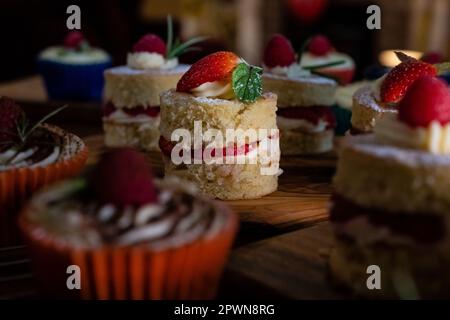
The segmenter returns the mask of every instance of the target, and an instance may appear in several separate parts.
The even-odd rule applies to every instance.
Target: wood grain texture
[[[336,159],[334,153],[313,157],[288,157],[282,160],[281,167],[284,171],[279,180],[279,187],[277,191],[263,198],[252,200],[226,201],[230,206],[239,214],[244,228],[256,226],[263,228],[273,227],[280,230],[293,230],[326,220],[328,216],[328,201],[332,190],[331,179],[334,173]],[[84,138],[90,150],[89,164],[95,163],[100,155],[108,149],[104,146],[102,134]],[[164,175],[161,155],[155,151],[146,155],[152,166],[155,174],[160,177]]]
[[[248,298],[274,298],[303,299],[338,299],[350,297],[333,286],[329,278],[327,264],[329,253],[333,243],[333,237],[329,222],[325,222],[310,228],[300,230],[247,245],[234,251],[231,256],[225,272],[221,293],[223,297]]]

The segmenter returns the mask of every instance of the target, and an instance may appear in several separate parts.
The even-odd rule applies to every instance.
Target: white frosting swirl
[[[431,122],[428,127],[412,127],[403,122],[399,121],[396,114],[386,114],[379,120],[378,120],[374,129],[375,135],[378,140],[385,143],[402,147],[414,149],[425,150],[434,154],[450,154],[450,124],[442,125],[436,121]]]
[[[45,60],[55,62],[71,64],[78,65],[93,64],[98,63],[104,63],[110,61],[110,57],[104,50],[97,48],[91,48],[84,51],[80,51],[68,49],[64,47],[58,46],[54,46],[46,49],[41,52],[38,59]]]
[[[307,66],[312,66],[335,62],[340,61],[344,61],[344,63],[334,66],[326,68],[332,68],[336,70],[347,69],[352,68],[355,66],[354,62],[352,58],[346,54],[337,52],[331,52],[323,56],[314,55],[308,52],[302,54],[301,65],[302,67]]]
[[[300,65],[296,63],[292,63],[290,66],[283,66],[285,67],[277,66],[272,68],[266,67],[268,66],[263,65],[263,68],[268,72],[273,74],[282,76],[286,76],[289,78],[295,78],[309,76],[311,75],[311,71],[303,69]]]
[[[14,169],[23,167],[27,166],[30,167],[34,167],[45,166],[53,163],[57,161],[60,155],[60,146],[55,146],[50,154],[45,158],[40,161],[32,163],[31,164],[29,160],[38,149],[37,147],[31,148],[18,152],[13,147],[5,151],[0,153],[0,171],[4,171],[10,169]],[[4,163],[9,162],[6,164]]]
[[[136,52],[134,53],[128,53],[127,58],[127,64],[129,68],[136,69],[170,69],[175,68],[178,64],[178,58],[168,59],[168,60],[162,55],[158,53],[140,52]]]

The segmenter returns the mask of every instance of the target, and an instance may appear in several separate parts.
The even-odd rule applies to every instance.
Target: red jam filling
[[[388,228],[397,234],[407,236],[421,243],[433,243],[443,239],[446,233],[445,224],[440,216],[427,213],[420,213],[388,212],[384,210],[376,208],[364,208],[339,195],[335,194],[332,197],[333,206],[330,215],[330,220],[334,223],[345,223],[355,218],[363,216],[367,217],[369,223],[375,226],[383,226]]]
[[[150,107],[136,106],[138,107],[128,108],[122,108],[121,110],[127,114],[128,115],[133,117],[141,115],[146,115],[150,117],[156,117],[159,115],[160,111],[160,107],[158,106],[148,106]],[[103,117],[107,117],[109,116],[117,110],[113,103],[109,102],[102,106]]]
[[[315,106],[311,107],[298,107],[278,108],[277,115],[285,118],[294,119],[305,120],[315,125],[317,125],[319,122],[321,120],[327,123],[326,129],[332,129],[336,127],[336,119],[333,112],[332,112],[331,108],[323,106]]]
[[[250,144],[246,144],[241,146],[236,145],[236,144],[232,147],[224,147],[222,150],[222,154],[224,157],[229,156],[247,155],[248,153],[252,151],[258,147],[259,141]],[[159,142],[159,146],[161,150],[164,155],[170,157],[173,149],[177,143],[169,141],[162,136],[160,136]],[[211,149],[210,154],[213,158],[215,155],[215,149]],[[193,158],[195,158],[195,150],[192,148],[191,153]],[[204,145],[202,148],[202,156],[206,148]],[[181,155],[183,154],[183,151],[180,151]],[[269,137],[270,139],[273,137]]]

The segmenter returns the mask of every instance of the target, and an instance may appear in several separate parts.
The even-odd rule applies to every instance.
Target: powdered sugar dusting
[[[379,102],[375,99],[373,90],[371,85],[367,86],[365,86],[357,90],[353,96],[353,100],[354,100],[359,104],[365,106],[374,110],[378,112],[389,112],[396,113],[397,109],[396,108],[387,106]]]
[[[127,66],[120,66],[116,67],[106,70],[106,73],[117,74],[121,75],[126,74],[130,75],[149,74],[169,74],[184,73],[191,67],[188,65],[184,64],[180,64],[175,67],[176,68],[168,69],[147,69],[143,70],[137,69],[133,69]]]
[[[436,155],[423,150],[402,148],[395,146],[380,143],[373,134],[368,135],[354,136],[346,137],[342,147],[352,149],[356,151],[366,153],[375,157],[380,158],[380,161],[392,161],[403,164],[410,167],[422,167],[445,166],[450,166],[450,155]]]

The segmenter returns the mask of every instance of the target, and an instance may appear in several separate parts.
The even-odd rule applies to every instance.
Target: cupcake
[[[223,268],[237,229],[237,219],[227,206],[197,195],[197,191],[191,186],[172,179],[162,180],[153,179],[150,169],[142,155],[130,148],[116,148],[105,154],[95,168],[83,177],[65,181],[35,195],[22,213],[19,222],[30,249],[35,274],[43,294],[50,297],[84,299],[210,299],[214,297]],[[66,285],[67,277],[66,268],[71,265],[79,266],[81,273],[81,290],[69,290]]]
[[[303,68],[299,65],[293,48],[289,40],[280,34],[276,34],[269,41],[265,49],[263,65],[265,71],[263,77],[264,88],[268,91],[275,93],[278,97],[277,124],[280,131],[280,142],[282,155],[307,155],[324,153],[333,150],[334,130],[336,123],[331,107],[335,102],[335,93],[337,85],[335,81],[315,74],[313,69]]]
[[[262,93],[261,68],[248,65],[232,52],[220,51],[207,56],[192,65],[179,81],[176,90],[170,90],[161,94],[160,148],[163,155],[165,174],[169,176],[176,176],[194,183],[204,195],[225,200],[249,199],[262,197],[275,191],[278,185],[279,165],[279,140],[276,122],[277,96],[272,93]]]
[[[104,50],[90,46],[87,41],[79,31],[71,31],[65,38],[63,46],[53,46],[45,49],[39,55],[37,63],[39,72],[43,77],[49,98],[53,100],[100,101],[102,96],[103,82],[103,73],[105,69],[111,66],[111,58]]]
[[[450,298],[450,279],[449,275],[450,259],[450,197],[448,191],[450,187],[450,92],[446,84],[435,77],[423,76],[410,85],[398,107],[398,114],[387,114],[376,122],[374,134],[347,137],[342,146],[334,180],[335,191],[330,216],[336,236],[336,245],[330,257],[330,266],[333,279],[340,285],[351,289],[355,294],[367,297],[413,299]],[[380,290],[368,290],[367,283],[369,276],[367,268],[374,265],[381,269]]]
[[[110,147],[131,146],[148,151],[158,150],[160,113],[159,98],[160,93],[175,87],[182,75],[188,70],[189,65],[179,64],[177,57],[192,45],[202,40],[201,38],[193,38],[184,43],[176,45],[170,41],[174,38],[171,34],[172,30],[171,19],[168,18],[168,40],[167,44],[155,34],[147,34],[136,42],[127,57],[127,65],[108,69],[105,73],[105,83],[103,117],[103,126],[105,133],[105,144]]]
[[[35,125],[30,125],[22,109],[11,99],[1,96],[0,101],[0,238],[0,245],[11,245],[19,242],[17,231],[15,227],[16,214],[26,199],[36,190],[55,181],[78,174],[82,169],[87,159],[87,148],[81,139],[74,135],[66,132],[58,127],[46,124],[42,124],[42,120]],[[44,120],[49,118],[50,114]]]
[[[396,53],[401,62],[388,73],[371,84],[358,89],[353,96],[353,102],[351,123],[352,127],[351,134],[358,134],[371,133],[377,121],[387,115],[398,112],[398,105],[410,85],[418,78],[425,75],[434,76],[443,74],[448,71],[450,67],[448,63],[436,64],[435,65],[422,61],[417,60],[402,53]]]
[[[348,55],[344,53],[338,52],[334,49],[328,38],[322,35],[317,35],[312,37],[308,44],[308,50],[304,52],[301,57],[301,66],[309,66],[322,65],[324,66],[315,70],[336,80],[337,80],[340,85],[346,85],[352,81],[355,71],[355,64],[352,58]]]

